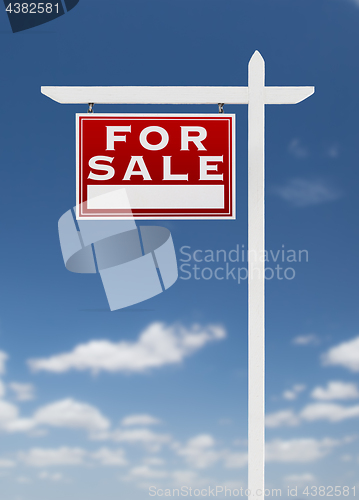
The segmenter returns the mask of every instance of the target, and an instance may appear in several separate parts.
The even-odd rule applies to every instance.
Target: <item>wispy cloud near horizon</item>
[[[292,339],[292,344],[297,345],[303,346],[312,345],[316,345],[320,343],[318,336],[314,334],[309,334],[305,335],[300,335]]]
[[[299,138],[295,138],[289,143],[288,150],[295,158],[302,159],[307,158],[309,155],[309,151],[308,149]]]
[[[295,178],[290,180],[286,183],[281,185],[273,186],[271,190],[272,193],[296,208],[302,208],[319,205],[335,201],[341,198],[343,194],[341,190],[331,185],[328,181],[320,179],[315,180],[311,180],[300,178]]]

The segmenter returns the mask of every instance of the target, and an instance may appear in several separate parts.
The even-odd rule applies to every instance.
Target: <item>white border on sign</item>
[[[76,127],[76,219],[79,220],[232,220],[236,219],[236,137],[235,133],[236,129],[236,114],[205,113],[201,114],[195,113],[97,113],[93,114],[85,113],[78,113],[75,115]],[[229,189],[232,189],[232,202],[231,206],[232,212],[232,216],[226,215],[202,215],[192,216],[178,215],[166,216],[154,214],[155,215],[136,217],[137,215],[116,217],[116,215],[110,217],[106,216],[84,217],[79,214],[80,201],[79,197],[80,189],[80,181],[79,177],[80,165],[79,159],[80,155],[79,132],[79,118],[84,117],[90,118],[95,116],[98,118],[110,118],[123,117],[127,118],[131,117],[142,118],[144,119],[173,117],[184,118],[215,118],[224,119],[228,117],[232,118],[230,134],[232,141],[232,147],[231,154],[232,162],[230,168],[230,176]]]

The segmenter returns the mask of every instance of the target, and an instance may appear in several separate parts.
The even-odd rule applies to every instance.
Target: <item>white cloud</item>
[[[22,432],[27,432],[32,431],[36,428],[36,423],[33,419],[29,418],[15,418],[9,422],[3,427],[3,431],[4,430],[11,433]]]
[[[295,157],[299,159],[308,157],[309,153],[308,149],[303,145],[301,140],[298,138],[294,138],[290,143],[288,147],[288,151]]]
[[[0,398],[3,398],[5,396],[6,392],[6,387],[4,383],[0,380]]]
[[[39,429],[33,429],[27,434],[31,437],[42,438],[48,435],[50,430],[42,428],[37,428]]]
[[[206,477],[202,475],[200,477],[197,472],[192,470],[172,470],[154,469],[146,465],[138,465],[140,466],[133,467],[125,477],[122,477],[122,480],[135,482],[137,487],[148,490],[151,486],[156,488],[165,489],[169,492],[171,488],[179,489],[184,485],[193,489],[208,489],[208,484],[213,483],[213,478]],[[230,487],[230,482],[226,482],[227,487]],[[235,487],[238,487],[238,482]]]
[[[309,473],[304,473],[302,474],[297,474],[289,475],[284,478],[284,481],[289,484],[295,486],[300,485],[304,485],[316,483],[316,478],[313,474]]]
[[[299,439],[285,440],[276,439],[266,443],[266,459],[268,462],[293,463],[303,463],[315,461],[329,454],[332,449],[342,443],[338,441],[330,438],[325,438],[321,440],[317,440],[313,438],[303,438]]]
[[[342,441],[345,444],[353,443],[354,442],[358,439],[358,435],[356,434],[352,434],[354,435],[348,435],[343,438]]]
[[[190,470],[177,470],[172,472],[172,476],[174,481],[174,484],[179,486],[186,485],[190,485],[197,484],[199,481],[198,473],[196,471]]]
[[[171,487],[180,488],[184,485],[190,487],[194,490],[195,489],[208,489],[208,485],[213,484],[215,478],[211,475],[210,477],[204,475],[202,470],[200,475],[197,471],[185,469],[178,469],[170,471],[169,477],[171,481]],[[226,485],[230,488],[229,481],[226,481]]]
[[[69,398],[43,407],[36,411],[33,418],[37,425],[47,425],[55,427],[72,428],[78,428],[85,429],[89,431],[98,431],[107,430],[110,426],[110,422],[102,415],[98,409],[88,404],[79,402]]]
[[[188,440],[185,446],[181,447],[177,450],[178,455],[182,456],[190,466],[197,468],[203,469],[213,465],[221,458],[221,454],[214,449],[215,442],[212,436],[206,434],[202,434]]]
[[[224,454],[224,466],[227,468],[241,468],[246,466],[248,462],[248,454],[245,452],[228,452]]]
[[[345,406],[336,403],[324,402],[317,402],[306,405],[297,415],[292,409],[282,410],[271,414],[267,414],[266,419],[266,426],[270,428],[284,427],[285,426],[290,427],[299,425],[303,421],[312,422],[322,420],[334,423],[343,421],[352,418],[359,418],[359,405]]]
[[[334,159],[339,157],[340,150],[338,146],[339,145],[334,144],[327,148],[326,153],[325,151],[327,157]],[[359,0],[355,0],[357,1]]]
[[[236,439],[233,441],[233,445],[236,446],[243,446],[248,447],[248,439]]]
[[[25,476],[21,476],[17,478],[16,481],[21,484],[29,484],[33,481],[31,479]]]
[[[138,444],[143,446],[150,451],[155,452],[161,449],[162,446],[171,442],[172,439],[170,435],[166,434],[162,434],[156,433],[148,429],[144,428],[140,428],[136,429],[122,430],[120,429],[113,432],[103,436],[106,439],[110,439],[117,442],[122,442],[132,444]],[[98,437],[101,438],[101,435]]]
[[[137,414],[135,415],[131,415],[126,417],[121,421],[121,425],[124,426],[137,426],[135,425],[143,426],[156,425],[161,423],[161,420],[158,419],[150,415],[146,414]]]
[[[114,372],[141,373],[148,370],[172,364],[180,364],[183,360],[203,347],[210,342],[222,340],[226,337],[225,331],[221,326],[211,325],[204,327],[196,325],[189,330],[180,325],[170,326],[157,322],[148,326],[140,335],[137,341],[133,342],[123,341],[116,343],[105,340],[95,340],[85,344],[78,345],[72,352],[56,355],[49,358],[29,360],[29,365],[33,371],[48,371],[58,373],[63,373],[73,369],[81,371],[89,370],[95,373],[103,371]]]
[[[266,426],[270,428],[274,428],[278,427],[289,426],[290,427],[298,425],[300,421],[296,415],[294,414],[293,410],[287,409],[289,410],[283,410],[273,413],[266,415]]]
[[[61,473],[50,473],[46,471],[42,471],[39,475],[38,477],[42,480],[46,480],[55,482],[59,482],[64,480],[64,475]]]
[[[118,449],[101,448],[95,451],[90,451],[80,448],[61,447],[56,449],[34,448],[26,452],[20,452],[18,455],[19,460],[27,466],[45,468],[59,466],[72,466],[95,465],[123,467],[128,464],[124,450]],[[56,480],[46,470],[40,473],[43,479],[49,479]]]
[[[338,400],[355,399],[359,398],[359,392],[356,383],[349,383],[338,381],[329,381],[326,388],[320,387],[319,386],[314,388],[311,394],[311,398],[319,400]]]
[[[18,418],[18,413],[19,415],[18,408],[14,405],[12,404],[2,400],[0,400],[0,429],[6,429],[9,425],[12,422]]]
[[[144,461],[145,464],[155,466],[160,466],[165,464],[164,460],[160,458],[156,457],[147,457]]]
[[[219,425],[223,425],[225,426],[233,424],[233,420],[231,418],[227,418],[226,417],[219,419],[218,423]]]
[[[56,449],[48,449],[34,448],[27,452],[19,452],[19,459],[28,466],[37,467],[66,466],[82,465],[84,463],[84,459],[86,455],[86,451],[80,448],[74,448],[63,447]]]
[[[324,365],[329,366],[340,366],[348,369],[353,372],[359,372],[359,336],[333,347],[326,352],[322,357],[322,361]]]
[[[302,335],[295,337],[292,341],[293,344],[296,345],[306,346],[307,345],[315,345],[319,343],[319,340],[317,336],[313,334],[309,334],[307,335]]]
[[[40,408],[29,418],[20,418],[18,408],[13,404],[0,400],[0,430],[8,432],[18,432],[41,431],[41,427],[45,426],[66,428],[83,429],[92,432],[106,431],[110,426],[110,422],[101,414],[99,410],[92,406],[69,398],[61,401],[55,402]]]
[[[211,467],[217,463],[221,462],[225,468],[241,468],[247,466],[248,458],[247,452],[238,452],[227,449],[219,449],[215,440],[210,434],[200,434],[188,440],[184,446],[176,442],[172,444],[172,448],[178,455],[182,457],[189,466],[196,469],[205,469]]]
[[[295,384],[291,390],[287,390],[283,392],[283,398],[287,400],[293,400],[297,399],[298,395],[306,389],[306,386],[302,384]]]
[[[1,351],[0,352],[0,375],[4,375],[6,371],[6,362],[8,358],[8,356],[5,352]]]
[[[347,419],[359,417],[359,405],[345,407],[341,405],[332,403],[314,403],[310,404],[303,409],[300,414],[301,418],[308,421],[325,420],[332,422],[339,422]]]
[[[14,460],[4,459],[0,459],[0,468],[12,468],[16,466],[16,462],[12,461]]]
[[[297,397],[297,393],[291,390],[285,390],[282,395],[283,399],[288,400],[295,400]]]
[[[111,450],[107,448],[102,448],[97,451],[91,454],[91,458],[98,462],[102,465],[107,466],[124,466],[128,463],[125,456],[125,452],[123,449]]]
[[[9,384],[10,389],[15,393],[15,396],[18,401],[29,401],[34,399],[35,397],[35,389],[33,385],[31,384],[26,384],[14,382],[13,382]]]
[[[272,188],[272,192],[285,201],[286,201],[293,206],[299,208],[317,205],[337,200],[343,195],[338,188],[331,186],[328,182],[321,180],[309,180],[298,178],[296,178],[289,181],[285,184],[281,186],[276,186]]]
[[[130,470],[130,474],[133,478],[150,479],[157,479],[164,478],[168,476],[168,473],[165,471],[156,469],[152,469],[147,465],[141,465],[143,466],[138,466]]]

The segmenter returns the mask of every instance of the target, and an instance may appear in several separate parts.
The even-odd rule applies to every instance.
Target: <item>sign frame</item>
[[[79,220],[185,220],[232,220],[236,219],[236,114],[227,114],[211,113],[105,113],[77,113],[75,118],[76,122],[76,219]],[[164,207],[160,214],[150,213],[147,215],[139,215],[134,210],[132,214],[119,216],[113,215],[99,215],[87,216],[81,213],[82,204],[84,203],[81,196],[83,176],[81,175],[82,167],[81,160],[82,154],[81,118],[98,119],[134,118],[146,120],[157,119],[175,119],[194,120],[198,119],[207,120],[228,120],[228,140],[229,138],[228,150],[230,155],[228,175],[228,185],[225,185],[228,191],[225,195],[224,199],[228,198],[228,209],[229,213],[223,214],[214,214],[215,210],[209,208],[203,210],[212,210],[212,213],[194,214],[179,214],[163,215]],[[144,209],[148,211],[151,209]]]

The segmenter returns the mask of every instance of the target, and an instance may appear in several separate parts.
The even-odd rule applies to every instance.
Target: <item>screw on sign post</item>
[[[297,104],[313,94],[315,87],[265,87],[265,67],[263,57],[256,50],[249,63],[248,87],[42,87],[42,93],[55,101],[65,104],[86,104],[90,103],[105,104],[220,104],[220,109],[224,104],[248,104],[248,110],[248,285],[249,289],[248,308],[248,446],[248,488],[251,492],[251,497],[264,497],[265,433],[265,264],[262,259],[265,249],[265,140],[265,104]]]

